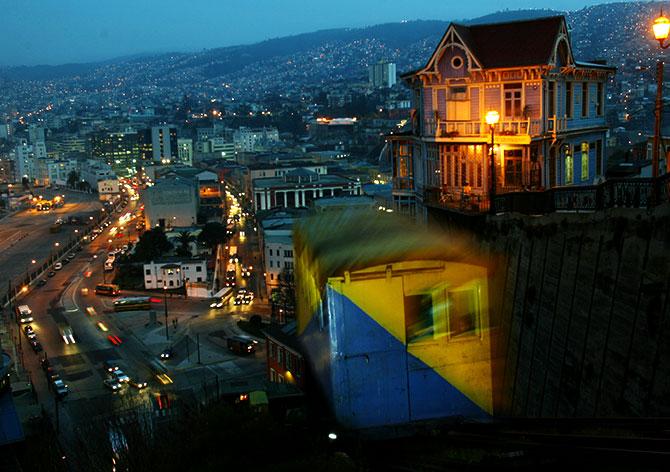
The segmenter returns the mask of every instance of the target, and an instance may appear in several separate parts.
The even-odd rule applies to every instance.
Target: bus
[[[120,293],[119,286],[114,284],[100,284],[95,287],[95,293],[98,295],[104,295],[115,296]]]
[[[113,303],[115,312],[130,311],[149,310],[151,307],[151,301],[150,297],[125,297],[116,299]]]
[[[227,304],[231,298],[233,294],[233,287],[226,287],[221,290],[214,295],[210,304],[210,308],[221,308]]]

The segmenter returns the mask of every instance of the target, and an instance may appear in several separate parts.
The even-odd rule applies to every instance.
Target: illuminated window
[[[565,184],[573,184],[573,159],[571,151],[569,145],[566,150],[565,163]]]
[[[588,180],[589,176],[589,143],[584,141],[581,145],[581,181]]]
[[[504,105],[505,117],[510,118],[522,117],[522,89],[520,83],[516,83],[512,84],[504,84]]]
[[[433,299],[432,294],[428,293],[405,296],[404,300],[406,335],[406,339],[408,343],[416,341],[423,338],[432,338],[434,331],[433,306]]]

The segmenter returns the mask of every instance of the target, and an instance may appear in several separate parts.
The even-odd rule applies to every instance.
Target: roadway
[[[4,267],[0,275],[0,291],[4,292],[10,280],[16,285],[24,279],[27,273],[36,271],[45,263],[56,250],[78,236],[78,232],[86,226],[62,225],[59,233],[50,233],[50,227],[59,218],[66,220],[69,216],[84,215],[97,217],[102,206],[94,194],[78,193],[58,190],[65,195],[65,204],[61,207],[47,211],[38,211],[34,209],[26,209],[0,219],[0,266]]]
[[[51,415],[56,416],[56,405],[39,361],[46,355],[54,368],[70,387],[70,393],[58,404],[60,431],[73,436],[79,424],[85,424],[90,418],[136,407],[150,407],[156,393],[167,393],[177,396],[183,391],[196,389],[201,394],[199,387],[216,379],[216,384],[222,393],[238,390],[262,388],[265,377],[264,348],[261,342],[256,356],[240,357],[228,352],[225,346],[226,337],[237,333],[237,311],[248,311],[249,307],[227,307],[223,309],[210,309],[208,300],[167,298],[169,315],[167,340],[164,321],[165,300],[156,300],[157,321],[153,322],[149,312],[113,313],[112,298],[94,295],[95,286],[103,281],[102,263],[109,248],[111,226],[88,245],[40,288],[34,288],[15,304],[28,304],[33,310],[34,321],[32,325],[45,351],[35,355],[27,344],[27,338],[15,328],[14,338],[21,337],[19,356],[30,374],[39,400]],[[102,384],[106,374],[102,364],[105,360],[117,360],[130,377],[148,381],[150,387],[140,391],[128,386],[119,393],[112,393]],[[173,358],[165,362],[175,384],[163,385],[153,378],[149,365],[168,345],[173,347]],[[63,342],[58,329],[58,322],[66,322],[72,327],[77,343],[69,346]],[[106,337],[111,334],[118,336],[123,343],[115,347]],[[134,224],[129,224],[130,232],[121,242],[135,239]],[[97,326],[100,321],[109,330],[105,333]],[[94,310],[94,316],[88,315],[89,307]],[[133,211],[135,202],[130,206],[126,211]]]

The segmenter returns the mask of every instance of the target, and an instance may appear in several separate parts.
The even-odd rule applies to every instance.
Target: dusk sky
[[[87,62],[138,53],[173,51],[188,51],[255,42],[270,38],[336,27],[356,27],[403,20],[422,19],[456,20],[472,18],[504,9],[543,8],[574,10],[589,5],[608,2],[601,0],[479,0],[472,2],[449,0],[340,0],[333,2],[297,0],[165,0],[157,1],[135,0],[115,0],[104,2],[89,0],[0,0],[0,65],[60,64],[70,62]]]

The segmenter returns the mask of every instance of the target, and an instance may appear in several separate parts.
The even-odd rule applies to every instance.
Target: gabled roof
[[[552,17],[503,23],[485,24],[468,26],[457,24],[452,24],[456,31],[484,68],[513,67],[548,64],[551,58],[560,29],[565,20],[561,15]]]
[[[573,62],[566,21],[563,16],[549,17],[501,23],[467,25],[451,23],[424,67],[401,75],[404,79],[418,74],[433,72],[444,48],[451,44],[466,48],[473,60],[472,67],[476,69],[508,68],[551,64],[559,36],[563,35],[567,43],[569,58]]]

